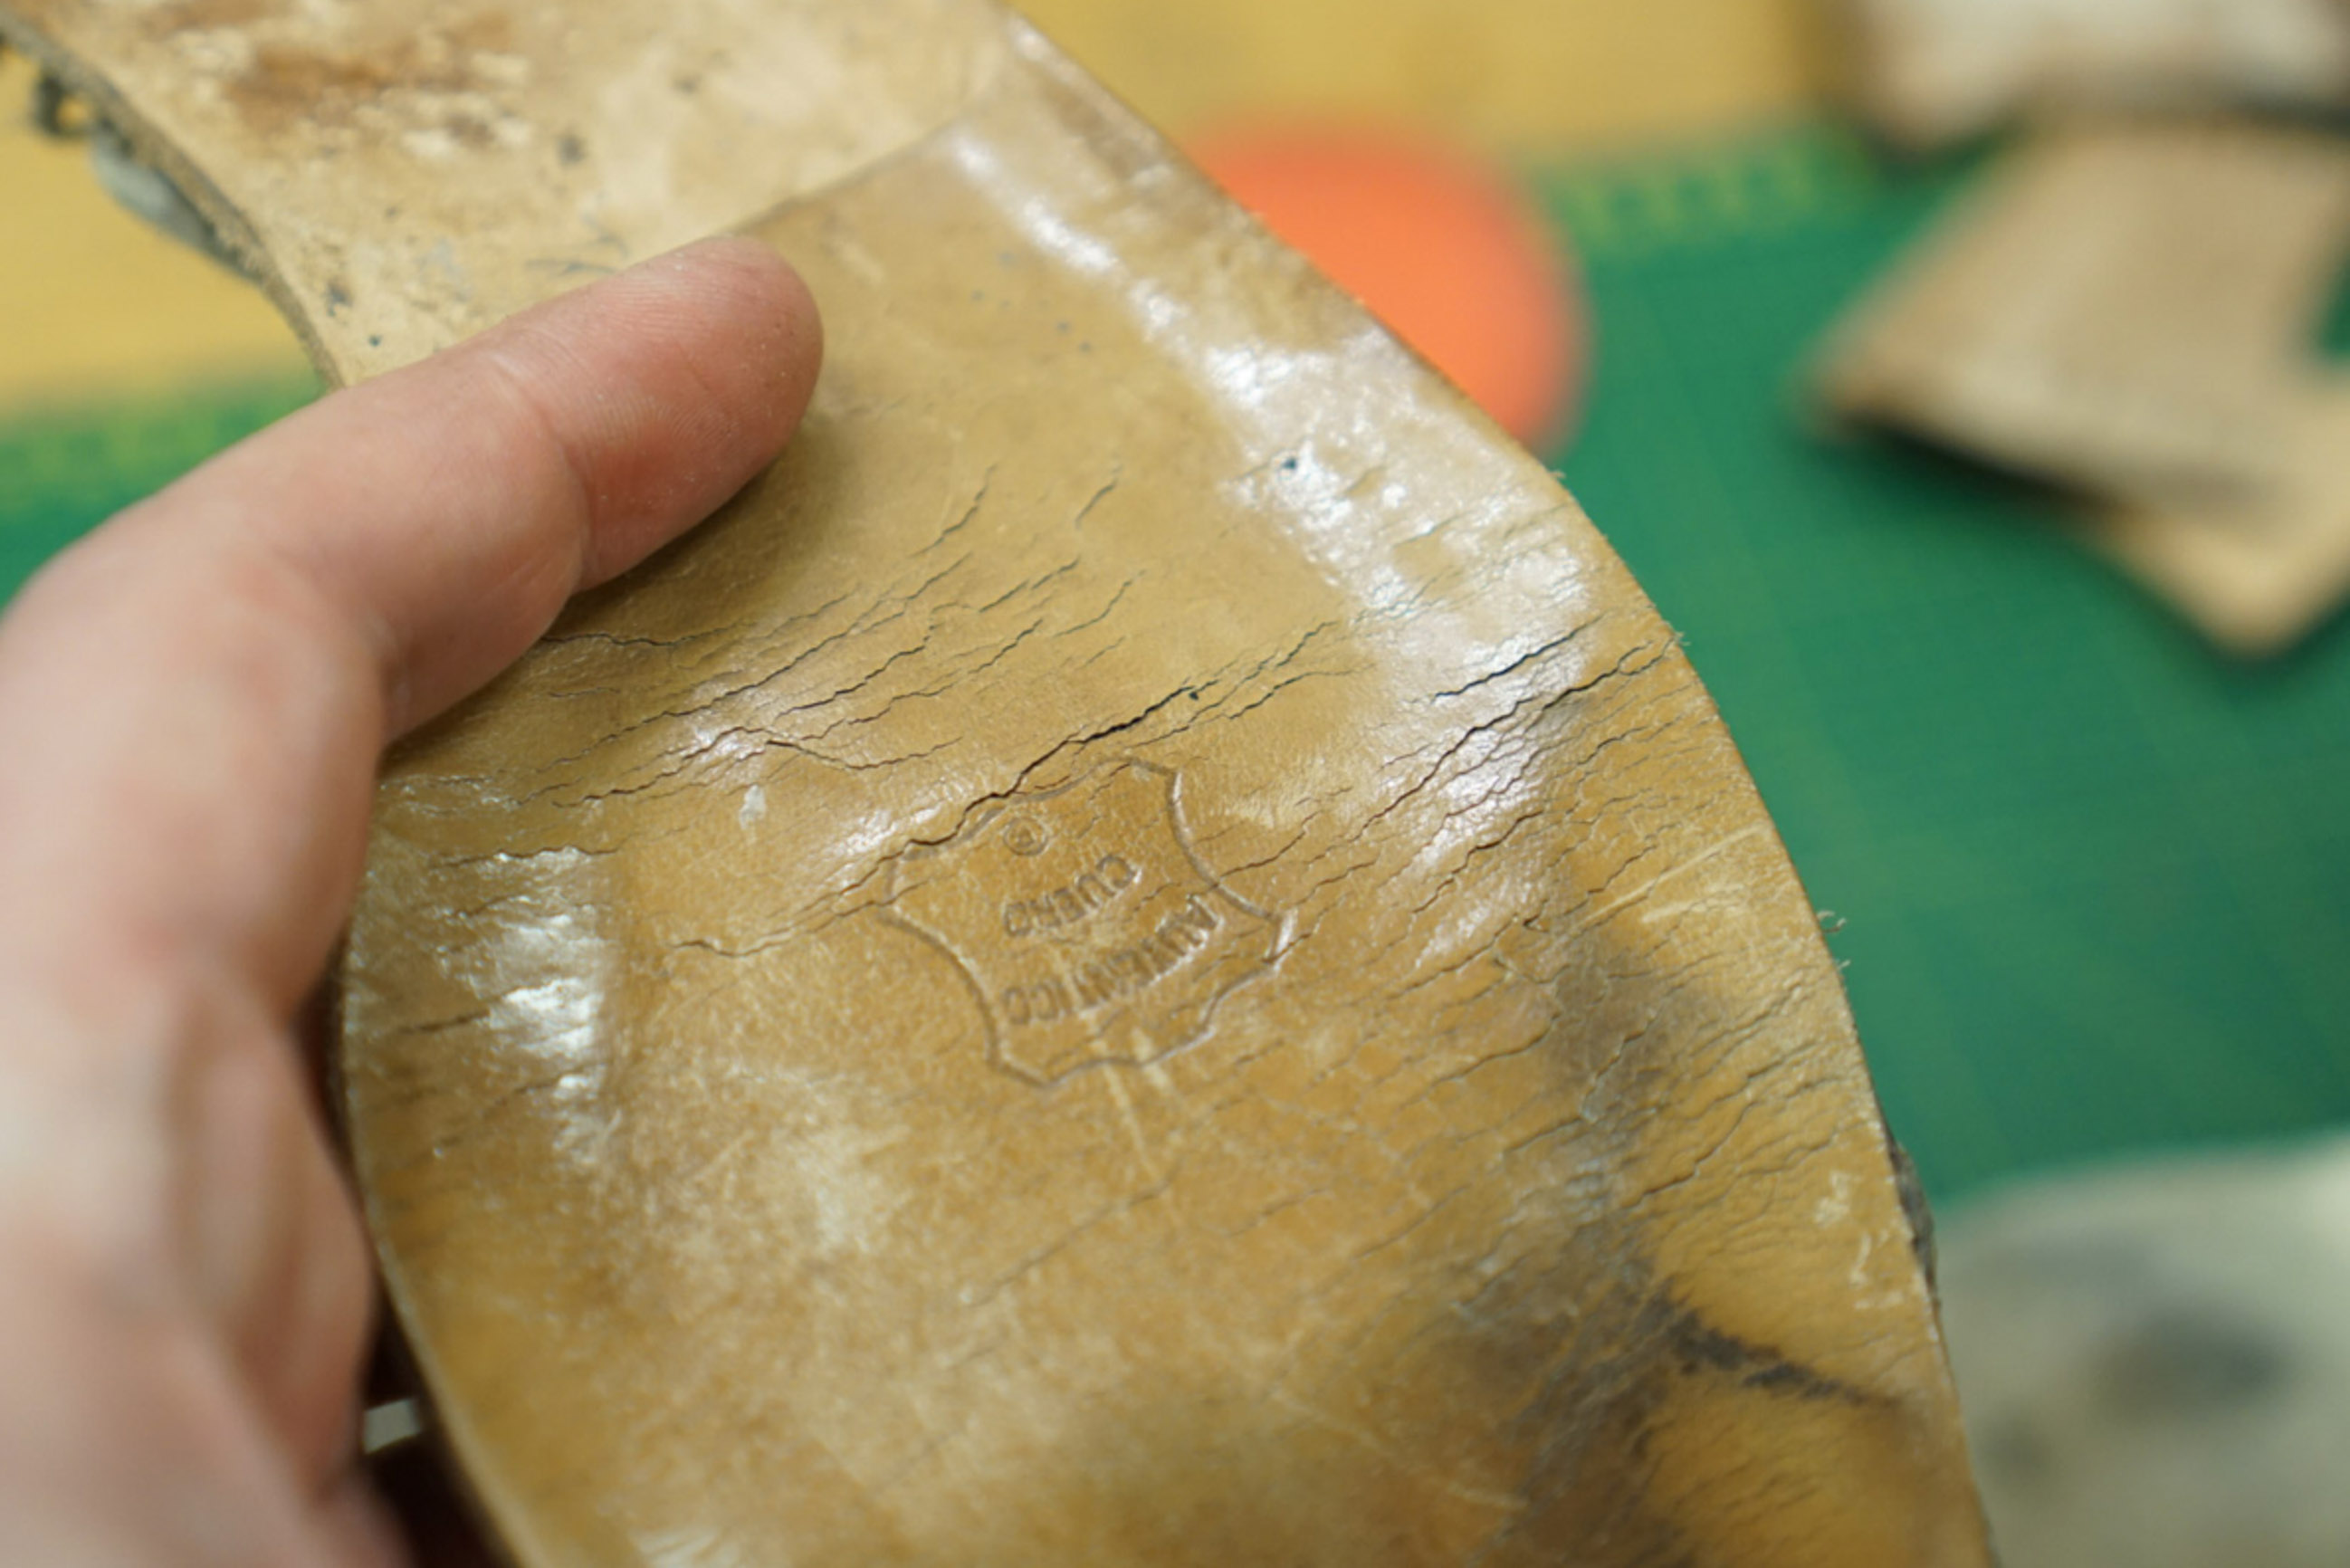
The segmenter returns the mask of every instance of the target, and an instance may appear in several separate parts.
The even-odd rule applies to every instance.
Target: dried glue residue
[[[504,1058],[533,1086],[529,1096],[516,1103],[557,1118],[555,1147],[567,1157],[585,1162],[597,1158],[608,1129],[603,1094],[608,1060],[605,1005],[619,965],[601,923],[598,900],[582,896],[582,875],[589,857],[564,848],[509,861],[526,867],[515,890],[500,901],[499,917],[480,929],[484,941],[470,963],[472,985],[489,999],[481,1024],[469,1033],[477,1048]]]

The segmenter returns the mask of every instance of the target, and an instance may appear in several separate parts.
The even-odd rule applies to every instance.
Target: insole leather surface
[[[525,1568],[842,1563],[1951,1565],[1987,1561],[1931,1303],[1836,972],[1769,819],[1674,638],[1555,481],[1024,27],[977,2],[701,0],[568,11],[279,0],[15,0],[13,27],[193,195],[346,379],[408,360],[581,277],[721,226],[756,234],[804,270],[826,312],[829,361],[808,423],[785,459],[701,532],[575,608],[515,670],[390,759],[342,988],[343,1109],[390,1285],[470,1484]]]

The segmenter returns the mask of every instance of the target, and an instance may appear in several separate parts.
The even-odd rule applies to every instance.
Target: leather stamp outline
[[[1097,1066],[1139,1067],[1168,1059],[1206,1037],[1224,1000],[1273,968],[1291,941],[1291,919],[1242,898],[1199,857],[1184,818],[1180,774],[1158,764],[1128,757],[1103,764],[1053,790],[1014,795],[982,809],[949,841],[910,850],[895,864],[884,918],[941,950],[970,989],[985,1022],[989,1063],[1031,1085],[1046,1087]]]

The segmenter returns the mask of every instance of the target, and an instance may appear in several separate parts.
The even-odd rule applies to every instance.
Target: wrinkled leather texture
[[[381,3],[344,34],[279,0],[219,6],[219,81],[131,4],[17,3],[291,302],[337,376],[396,364],[579,275],[715,226],[743,226],[800,265],[826,310],[830,359],[808,422],[786,457],[706,528],[575,609],[515,670],[392,758],[346,971],[340,1046],[353,1153],[392,1290],[471,1484],[525,1565],[803,1563],[1964,1565],[1986,1561],[1936,1325],[1837,976],[1775,834],[1676,640],[1556,482],[1030,33],[977,4],[618,5],[568,18]],[[253,76],[296,54],[364,67]]]

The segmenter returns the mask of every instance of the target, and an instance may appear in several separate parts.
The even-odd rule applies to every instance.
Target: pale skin
[[[542,306],[425,363],[324,399],[115,519],[39,575],[0,621],[0,1563],[95,1568],[374,1568],[405,1559],[356,1461],[359,1368],[372,1331],[370,1254],[318,1108],[301,1024],[356,895],[375,769],[383,746],[483,685],[536,640],[572,594],[617,576],[710,514],[778,452],[806,407],[821,352],[816,312],[797,277],[758,245],[709,241]]]

